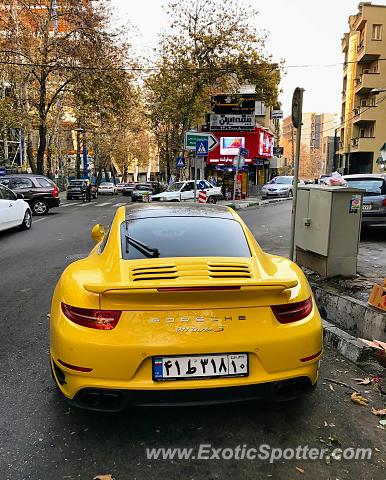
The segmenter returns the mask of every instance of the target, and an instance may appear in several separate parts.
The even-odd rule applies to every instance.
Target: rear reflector
[[[276,318],[280,323],[285,324],[294,322],[302,319],[306,317],[311,313],[313,306],[313,302],[311,297],[304,301],[289,304],[273,306],[271,307]]]
[[[84,372],[90,372],[94,369],[90,368],[84,367],[72,365],[65,362],[59,359],[58,358],[58,363],[67,368],[71,369],[75,371]]]
[[[386,200],[385,198],[382,202],[382,206],[385,207],[386,207]]]
[[[111,330],[117,325],[122,311],[114,310],[97,310],[74,307],[61,302],[61,307],[64,314],[68,319],[77,324],[85,327],[103,330]]]
[[[322,350],[317,353],[308,357],[306,357],[299,360],[302,362],[306,362],[314,359],[320,356],[322,352]]]
[[[221,286],[217,287],[163,287],[156,289],[160,292],[186,292],[195,291],[193,292],[202,291],[214,291],[235,290],[240,290],[240,286]]]

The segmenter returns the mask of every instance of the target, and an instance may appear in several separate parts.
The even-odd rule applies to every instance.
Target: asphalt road
[[[359,388],[371,402],[367,408],[357,405],[350,401],[351,390],[324,380],[329,377],[355,386],[353,379],[365,374],[335,353],[327,350],[321,365],[321,379],[315,393],[305,400],[283,404],[254,403],[248,405],[166,409],[137,409],[118,414],[103,414],[78,410],[69,407],[57,394],[49,373],[48,318],[51,295],[60,273],[70,262],[88,253],[92,246],[89,230],[97,222],[109,224],[117,204],[125,201],[123,197],[103,198],[91,204],[69,204],[53,211],[46,217],[34,217],[33,228],[28,232],[11,231],[0,234],[0,315],[1,337],[0,359],[1,365],[0,480],[54,480],[75,479],[90,480],[99,474],[111,474],[115,480],[185,479],[297,479],[385,479],[386,432],[379,424],[378,418],[371,414],[370,407],[382,407],[382,400],[377,391],[370,387]],[[197,447],[201,444],[211,444],[213,448],[244,446],[257,449],[261,444],[268,444],[275,448],[295,448],[301,445],[323,448],[330,444],[337,446],[339,442],[343,448],[354,447],[373,448],[373,458],[367,461],[281,460],[273,463],[257,460],[147,460],[145,449],[155,447]],[[274,238],[287,235],[288,207],[279,204],[259,209],[250,209],[242,214],[263,246],[278,253],[285,253],[280,241],[277,245]]]

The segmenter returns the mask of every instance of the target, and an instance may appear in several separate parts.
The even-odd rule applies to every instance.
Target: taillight
[[[68,319],[77,324],[85,327],[103,330],[112,330],[117,324],[120,318],[121,311],[117,310],[99,310],[74,307],[61,302],[61,307],[64,314]]]
[[[289,304],[273,306],[271,307],[276,318],[279,322],[285,324],[297,321],[302,319],[306,317],[311,313],[313,306],[313,302],[311,297],[306,300],[299,302]]]
[[[56,198],[59,196],[59,191],[57,187],[56,186],[53,188],[52,195],[55,199]]]
[[[382,206],[385,207],[386,207],[386,197],[382,202]]]

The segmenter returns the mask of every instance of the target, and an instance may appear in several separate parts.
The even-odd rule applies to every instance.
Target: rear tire
[[[41,199],[39,200],[35,200],[32,204],[32,212],[36,215],[40,216],[45,215],[47,214],[49,210],[49,206],[45,200]]]
[[[23,221],[20,226],[20,229],[23,230],[28,230],[31,228],[32,224],[32,213],[30,209],[27,209],[24,216]]]
[[[293,191],[291,190],[289,190],[288,194],[288,198],[292,198],[293,196]]]
[[[217,202],[217,201],[216,197],[212,196],[210,196],[207,201],[208,204],[216,204]]]

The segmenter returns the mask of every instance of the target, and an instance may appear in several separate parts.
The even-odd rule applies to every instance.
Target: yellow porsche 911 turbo
[[[61,392],[73,405],[83,408],[106,411],[119,411],[130,405],[168,405],[222,403],[264,398],[283,400],[296,398],[312,390],[317,381],[319,360],[322,353],[322,324],[310,287],[301,269],[288,259],[264,253],[241,218],[231,208],[208,205],[151,204],[119,207],[108,232],[99,224],[92,229],[92,236],[98,243],[87,258],[74,262],[66,268],[57,284],[52,301],[50,343],[52,373]]]

